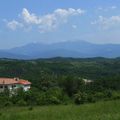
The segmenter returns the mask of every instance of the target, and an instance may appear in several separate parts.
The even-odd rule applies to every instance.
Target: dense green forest
[[[21,60],[5,59],[1,59],[0,62],[0,77],[18,77],[24,79],[26,79],[32,82],[32,86],[31,90],[27,92],[23,92],[22,90],[19,90],[17,94],[12,95],[12,97],[8,97],[10,92],[6,90],[5,93],[1,93],[0,96],[0,102],[5,106],[13,104],[16,105],[38,105],[59,104],[67,104],[72,103],[81,104],[85,103],[94,102],[101,100],[120,99],[120,58],[113,59],[101,58],[88,58],[84,59],[62,58],[50,58],[52,59],[48,59],[26,60]],[[92,80],[94,82],[86,84],[83,80],[83,78]]]

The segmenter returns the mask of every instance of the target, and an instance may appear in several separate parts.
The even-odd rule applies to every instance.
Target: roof
[[[3,84],[7,85],[16,84],[29,85],[32,83],[27,80],[25,80],[17,78],[0,78],[0,84],[2,84],[3,86]]]
[[[20,80],[19,79],[18,84],[29,85],[32,83],[26,80]]]

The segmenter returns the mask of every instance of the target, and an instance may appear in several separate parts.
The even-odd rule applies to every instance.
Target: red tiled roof
[[[18,79],[12,78],[0,78],[0,84],[4,85],[2,84],[8,85],[13,84],[17,84],[30,85],[32,83],[27,80]]]
[[[32,83],[26,80],[20,80],[19,79],[18,84],[29,85]]]

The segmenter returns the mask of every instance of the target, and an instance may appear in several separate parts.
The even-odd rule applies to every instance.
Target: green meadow
[[[0,115],[0,120],[120,120],[120,100],[116,100],[118,101],[107,101],[94,103],[90,104],[79,105],[63,105],[53,106],[49,106],[33,107],[33,109],[31,109],[27,107],[15,107],[1,108]]]

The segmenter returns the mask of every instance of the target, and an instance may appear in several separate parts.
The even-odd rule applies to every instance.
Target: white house
[[[17,78],[0,78],[0,91],[4,91],[5,89],[9,89],[11,91],[19,88],[23,88],[24,91],[28,91],[29,90],[31,86],[31,82],[30,82],[27,80],[25,80]]]
[[[86,83],[84,84],[88,84],[93,83],[93,80],[85,79],[82,80]]]

